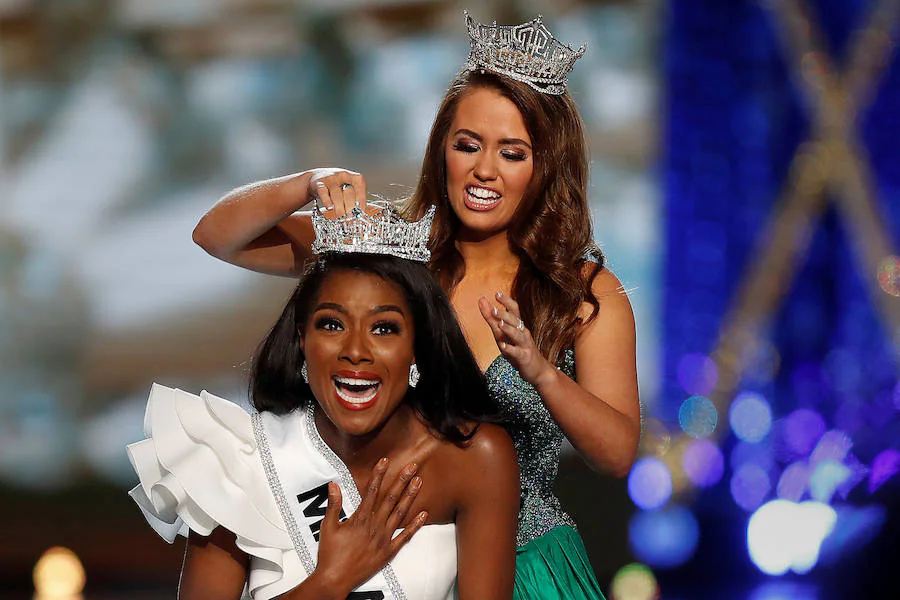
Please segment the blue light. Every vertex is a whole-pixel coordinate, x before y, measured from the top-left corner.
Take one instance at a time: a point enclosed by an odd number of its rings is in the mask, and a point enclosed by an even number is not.
[[[743,392],[732,402],[729,412],[729,421],[732,429],[738,438],[747,442],[754,443],[762,441],[768,434],[772,426],[772,413],[769,404],[761,395],[749,392]]]
[[[809,480],[810,495],[814,500],[825,503],[830,503],[834,494],[840,486],[850,478],[851,472],[849,468],[842,463],[832,460],[825,460],[816,464]]]
[[[638,559],[651,566],[661,568],[671,568],[681,565],[691,558],[696,550],[699,534],[699,527],[693,514],[685,507],[674,505],[661,510],[648,512],[641,511],[634,514],[629,524],[629,539],[632,551]]]
[[[681,428],[689,435],[698,439],[708,437],[716,428],[718,417],[717,411],[713,403],[706,397],[697,395],[690,397],[684,401],[679,409],[678,417]]]
[[[629,494],[635,505],[646,510],[651,510],[661,507],[669,500],[672,490],[672,482],[671,475],[666,465],[656,458],[649,457],[638,460],[629,474],[628,483]]]

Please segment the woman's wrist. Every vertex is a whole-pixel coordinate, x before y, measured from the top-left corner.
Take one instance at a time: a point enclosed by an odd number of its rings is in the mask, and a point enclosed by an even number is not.
[[[542,398],[548,390],[549,391],[558,384],[559,378],[561,372],[547,360],[543,359],[544,365],[532,382],[530,382]]]
[[[309,192],[309,183],[316,170],[314,168],[287,176],[287,179],[281,189],[281,197],[283,205],[289,208],[288,214],[300,210],[308,205],[314,198]]]
[[[297,587],[279,597],[279,600],[345,600],[352,590],[345,589],[339,578],[331,577],[317,568]]]

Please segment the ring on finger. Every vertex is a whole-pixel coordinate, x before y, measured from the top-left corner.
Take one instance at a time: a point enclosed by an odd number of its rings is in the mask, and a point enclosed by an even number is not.
[[[519,322],[516,326],[516,329],[521,332],[525,330],[525,326],[524,321],[520,318]]]
[[[345,190],[352,188],[353,188],[353,185],[351,183],[345,182],[340,185],[340,190],[344,191]]]

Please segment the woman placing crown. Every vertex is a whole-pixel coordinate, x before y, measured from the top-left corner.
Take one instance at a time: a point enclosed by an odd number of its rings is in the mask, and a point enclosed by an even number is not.
[[[251,390],[255,414],[205,392],[199,396],[154,385],[144,421],[148,438],[127,448],[141,483],[131,491],[151,525],[170,543],[180,532],[189,537],[179,592],[180,600],[238,599],[246,586],[253,600],[283,599],[504,600],[512,596],[519,477],[512,441],[502,427],[486,423],[499,413],[444,294],[425,266],[406,257],[428,260],[427,240],[431,217],[409,224],[388,210],[374,217],[354,211],[338,220],[316,219],[317,262],[306,272],[253,361]]]
[[[416,218],[435,205],[430,266],[449,295],[472,352],[487,378],[491,395],[502,405],[518,455],[521,475],[521,501],[517,539],[515,597],[520,598],[602,598],[574,524],[552,492],[564,436],[592,466],[617,476],[627,474],[635,457],[641,432],[635,356],[635,326],[630,302],[593,241],[587,198],[588,162],[582,121],[566,86],[566,76],[583,52],[557,42],[538,19],[515,27],[479,24],[466,14],[471,50],[466,66],[449,86],[432,127],[417,188],[405,205],[406,217]],[[366,201],[366,184],[363,175],[342,169],[316,169],[244,186],[227,195],[198,223],[193,239],[212,255],[237,265],[268,273],[296,275],[309,255],[312,238],[310,217],[296,212],[316,197],[337,216]]]

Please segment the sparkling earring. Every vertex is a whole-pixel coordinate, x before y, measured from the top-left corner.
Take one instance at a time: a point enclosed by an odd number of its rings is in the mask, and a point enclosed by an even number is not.
[[[302,364],[300,372],[303,379],[305,383],[309,384],[308,374],[308,370],[306,361],[304,360],[303,364]]]
[[[417,365],[414,363],[410,365],[409,380],[409,387],[415,388],[418,383],[420,379],[420,374]]]

